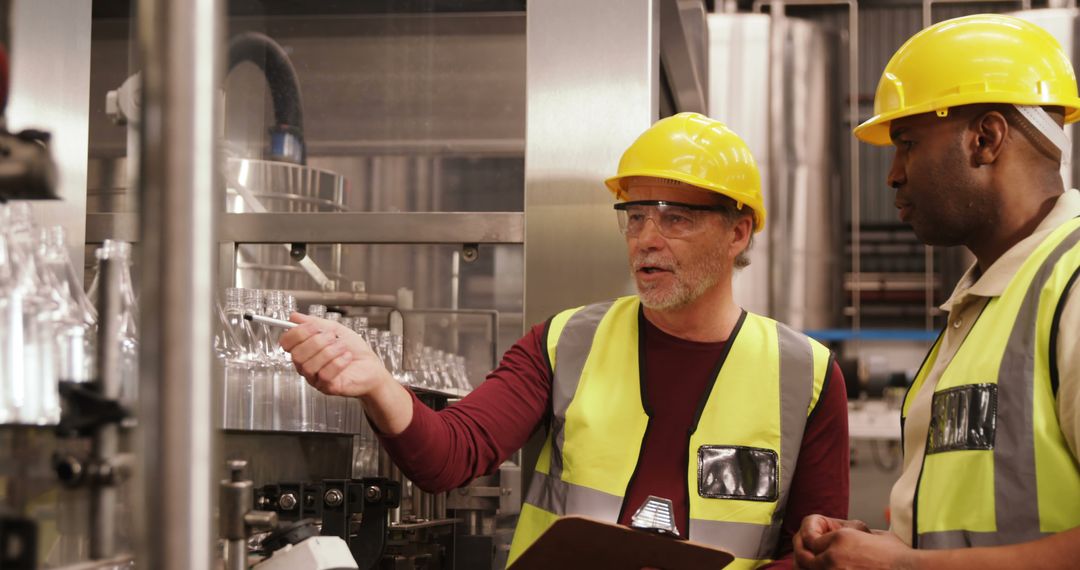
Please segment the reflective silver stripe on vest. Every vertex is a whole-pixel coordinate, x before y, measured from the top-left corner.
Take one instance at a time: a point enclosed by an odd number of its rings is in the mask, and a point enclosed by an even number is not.
[[[536,471],[531,485],[525,499],[527,503],[560,516],[575,515],[583,515],[610,521],[618,520],[623,498],[597,490],[567,482],[540,472]]]
[[[1037,488],[1033,420],[1035,338],[1040,295],[1058,260],[1080,241],[1080,228],[1068,235],[1050,254],[1040,267],[1027,290],[1008,340],[998,375],[998,424],[994,446],[994,481],[996,533],[952,531],[919,534],[917,547],[922,548],[947,548],[967,546],[1015,544],[1035,540],[1046,535],[1040,531],[1040,523]],[[965,542],[977,539],[981,543]]]
[[[974,547],[986,547],[1002,545],[1000,533],[990,532],[956,531],[942,531],[920,534],[919,539],[919,548],[926,549],[952,549]],[[1050,536],[1055,533],[1043,533],[1039,532],[1029,540]]]
[[[772,558],[781,528],[779,524],[771,526],[737,522],[690,519],[690,540],[724,549],[741,558],[758,560]]]
[[[617,520],[622,504],[622,497],[556,479],[537,471],[524,502],[560,516],[583,515],[609,521]],[[740,558],[757,559],[771,558],[775,547],[766,545],[775,545],[780,533],[780,525],[770,526],[747,523],[691,519],[691,540],[725,549]]]
[[[570,403],[576,393],[599,323],[615,301],[611,301],[587,306],[572,315],[565,324],[556,345],[556,361],[552,385],[552,398],[553,414],[551,430],[553,448],[549,470],[551,477],[556,480],[561,479],[563,467],[563,449],[565,442],[565,418]]]
[[[814,388],[814,356],[812,347],[808,338],[777,322],[777,327],[780,361],[780,384],[781,462],[780,493],[773,515],[774,526],[778,528],[784,517],[789,496],[790,485],[795,472]],[[763,547],[774,547],[778,535],[772,537],[773,543],[763,543]]]

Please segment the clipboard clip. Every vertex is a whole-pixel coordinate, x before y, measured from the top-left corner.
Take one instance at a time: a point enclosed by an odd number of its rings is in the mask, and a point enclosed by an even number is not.
[[[630,527],[635,529],[673,537],[679,539],[683,538],[677,529],[674,519],[673,504],[670,499],[649,495],[642,505],[636,511],[632,517]]]

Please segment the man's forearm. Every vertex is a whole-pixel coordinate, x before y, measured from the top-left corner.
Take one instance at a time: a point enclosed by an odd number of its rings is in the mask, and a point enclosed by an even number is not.
[[[381,384],[375,389],[361,398],[365,412],[380,433],[390,436],[395,436],[404,432],[411,422],[413,417],[413,404],[412,397],[406,389],[392,379]]]
[[[950,570],[969,570],[976,568],[982,570],[1011,569],[1022,568],[1029,570],[1057,569],[1075,564],[1080,560],[1080,527],[1045,538],[1030,542],[1006,546],[947,550],[914,550],[915,567],[921,569]]]

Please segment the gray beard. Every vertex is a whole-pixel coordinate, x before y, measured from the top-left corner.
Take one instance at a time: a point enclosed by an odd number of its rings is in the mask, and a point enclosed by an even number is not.
[[[645,307],[652,310],[667,310],[676,309],[689,305],[698,299],[709,289],[717,284],[720,278],[720,263],[709,262],[703,267],[689,273],[677,276],[673,285],[667,288],[656,286],[643,287],[635,280],[640,300]]]

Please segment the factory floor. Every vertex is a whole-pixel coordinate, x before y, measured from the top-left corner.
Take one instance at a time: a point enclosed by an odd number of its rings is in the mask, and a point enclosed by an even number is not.
[[[901,470],[901,455],[898,442],[852,439],[851,456],[849,518],[861,520],[874,529],[888,529],[886,514],[891,487],[898,478]]]

